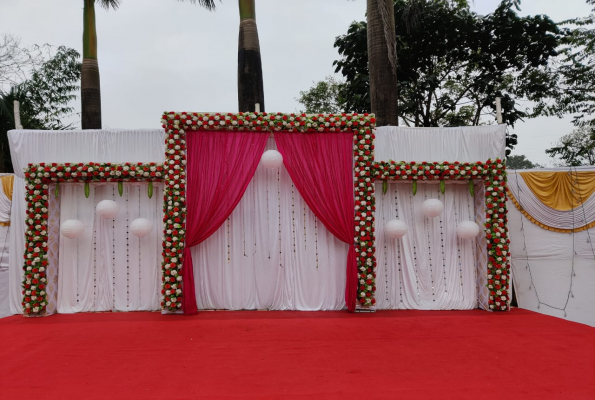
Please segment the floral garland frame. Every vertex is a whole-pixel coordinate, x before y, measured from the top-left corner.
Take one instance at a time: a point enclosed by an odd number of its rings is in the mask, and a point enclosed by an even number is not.
[[[383,162],[374,162],[371,175],[377,180],[412,181],[414,193],[418,181],[440,181],[441,190],[445,190],[444,184],[446,180],[469,180],[471,194],[474,190],[473,179],[483,180],[486,187],[485,192],[486,219],[485,225],[488,259],[487,272],[489,296],[488,303],[490,310],[497,311],[509,311],[510,303],[509,285],[510,279],[510,242],[507,226],[507,214],[506,173],[504,161],[497,159],[484,162],[470,163],[448,162],[397,162],[393,161]]]
[[[373,179],[361,171],[369,171],[373,162],[375,119],[374,114],[319,114],[315,115],[274,113],[221,113],[165,112],[162,116],[162,125],[166,132],[166,186],[164,190],[164,225],[165,223],[163,273],[166,280],[170,275],[180,276],[182,267],[186,210],[186,140],[186,131],[199,130],[251,131],[266,132],[300,132],[304,133],[325,132],[352,132],[354,143],[354,193],[356,201],[374,197]],[[355,246],[359,271],[371,276],[375,271],[374,240],[373,230],[369,230],[366,235],[354,235]],[[181,286],[177,284],[175,293],[170,289],[163,288],[164,297],[162,308],[167,311],[175,313],[180,307],[182,297]],[[373,302],[373,286],[369,285],[360,292],[361,304],[371,306]],[[362,207],[355,219],[356,226],[362,221],[373,218],[373,207]]]
[[[87,192],[88,184],[94,182],[161,182],[164,174],[164,168],[163,163],[91,163],[49,163],[29,164],[25,171],[27,214],[25,234],[25,247],[22,290],[23,298],[22,304],[25,316],[45,315],[47,304],[47,294],[46,290],[47,280],[46,269],[48,265],[48,212],[50,195],[49,190],[50,183],[84,183]]]

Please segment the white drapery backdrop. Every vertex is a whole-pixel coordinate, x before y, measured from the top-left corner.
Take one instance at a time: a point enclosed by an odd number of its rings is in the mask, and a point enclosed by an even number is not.
[[[8,268],[9,254],[9,246],[10,226],[0,226],[0,318],[10,315],[9,292],[9,272]]]
[[[519,307],[533,311],[595,326],[595,228],[573,233],[562,233],[546,230],[534,224],[515,207],[511,200],[507,202],[511,243],[512,270],[514,279],[514,286]],[[572,229],[578,226],[582,226],[594,220],[593,203],[595,196],[591,196],[583,205],[568,211],[557,211],[541,203],[526,185],[518,173],[526,171],[508,171],[509,187],[516,199],[526,212],[540,222],[563,229]],[[539,171],[572,171],[566,167],[555,169],[540,169]],[[594,171],[593,167],[577,168],[578,171]]]
[[[76,218],[85,224],[84,234],[79,239],[70,239],[60,235],[57,308],[57,313],[69,313],[91,311],[125,311],[160,310],[161,271],[161,246],[163,227],[163,216],[162,209],[163,195],[161,185],[156,184],[153,196],[150,200],[147,194],[147,183],[125,183],[123,197],[119,196],[116,184],[91,184],[89,198],[85,198],[82,184],[65,184],[60,186],[60,222]],[[100,200],[113,200],[120,206],[119,213],[115,219],[104,219],[96,214],[95,209]],[[139,238],[133,235],[129,228],[131,223],[138,218],[145,218],[153,222],[153,230],[147,237]]]
[[[199,309],[233,309],[310,310],[342,310],[345,304],[346,265],[348,245],[335,238],[312,213],[293,184],[285,168],[270,170],[259,165],[254,177],[237,207],[223,226],[204,242],[192,248],[197,302]],[[272,137],[267,144],[267,150],[277,148]]]
[[[453,161],[474,163],[479,161],[484,162],[490,159],[505,158],[505,145],[506,125],[488,125],[484,126],[442,128],[433,128],[383,127],[377,128],[375,146],[375,160],[380,161],[403,161],[434,162]]]
[[[477,307],[476,265],[475,240],[464,240],[457,237],[456,230],[458,223],[468,220],[475,221],[474,197],[470,196],[467,185],[448,184],[443,196],[437,184],[418,184],[417,194],[413,196],[411,183],[390,183],[386,194],[382,194],[381,183],[377,183],[376,192],[377,203],[376,220],[376,256],[377,260],[376,301],[377,309],[416,309],[429,310],[472,309]],[[407,223],[408,232],[402,239],[390,239],[384,235],[384,227],[391,219],[399,219]],[[442,215],[432,218],[425,217],[422,212],[422,203],[431,197],[443,201],[445,209]]]
[[[135,162],[163,162],[165,151],[165,131],[161,129],[142,129],[128,130],[106,129],[107,130],[62,131],[15,130],[7,132],[15,174],[11,215],[10,253],[9,258],[9,306],[11,314],[22,314],[22,296],[21,292],[23,257],[25,247],[24,234],[26,208],[24,170],[29,163],[54,162],[58,163],[75,162],[110,162],[114,163]]]

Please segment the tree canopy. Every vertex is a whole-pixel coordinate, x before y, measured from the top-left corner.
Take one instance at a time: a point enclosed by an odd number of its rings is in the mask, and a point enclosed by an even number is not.
[[[399,110],[401,121],[408,126],[459,126],[484,124],[495,120],[495,97],[502,97],[503,121],[512,126],[520,120],[537,116],[545,110],[537,105],[555,95],[558,77],[550,61],[558,55],[558,48],[563,32],[549,17],[541,15],[522,17],[517,14],[518,1],[504,0],[493,13],[485,16],[472,12],[466,0],[395,0],[395,15],[397,34]],[[367,27],[365,22],[353,22],[346,34],[336,38],[335,45],[341,57],[334,62],[337,71],[347,79],[339,85],[337,99],[342,110],[354,112],[370,112],[370,107],[367,46]],[[509,149],[516,145],[516,135],[510,135],[507,142]],[[521,105],[521,100],[529,100],[535,107]]]
[[[524,169],[543,168],[543,166],[539,164],[531,162],[525,155],[509,155],[506,160],[506,169]]]
[[[73,128],[73,123],[67,123],[64,119],[73,113],[72,101],[76,99],[76,93],[79,88],[81,72],[80,54],[73,49],[60,46],[51,52],[51,56],[37,68],[34,68],[28,79],[14,85],[6,92],[0,91],[0,158],[0,172],[13,172],[8,145],[7,132],[15,127],[13,111],[13,100],[20,101],[20,108],[21,120],[24,127],[30,129],[60,130]]]
[[[573,132],[564,136],[557,142],[555,146],[545,151],[551,157],[560,161],[556,164],[563,166],[582,166],[595,165],[595,130],[587,126],[584,126],[574,129]]]

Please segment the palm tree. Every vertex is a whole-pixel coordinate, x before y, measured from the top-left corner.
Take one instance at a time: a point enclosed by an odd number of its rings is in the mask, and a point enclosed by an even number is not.
[[[396,37],[393,0],[367,0],[367,39],[370,89],[371,111],[376,114],[377,126],[398,125],[398,102],[397,69]]]
[[[265,108],[261,57],[255,11],[255,0],[239,0],[240,23],[238,53],[238,103],[240,112],[251,111],[255,111],[255,104],[260,103],[260,111],[264,112]]]
[[[95,11],[95,3],[97,2],[103,7],[107,9],[111,8],[116,9],[120,4],[120,0],[84,0],[83,60],[81,74],[81,103],[82,129],[101,129],[101,108],[100,77],[97,56],[97,41]]]

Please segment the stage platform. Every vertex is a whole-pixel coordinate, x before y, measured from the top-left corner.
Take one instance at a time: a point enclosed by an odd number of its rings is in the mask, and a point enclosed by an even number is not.
[[[191,317],[162,315],[158,313],[107,313],[64,315],[30,319],[17,316],[0,319],[0,399],[219,399],[247,398],[258,399],[562,399],[595,399],[595,328],[519,309],[506,313],[490,313],[483,311],[380,311],[374,314],[350,314],[346,312],[283,312],[229,311],[203,312]]]

